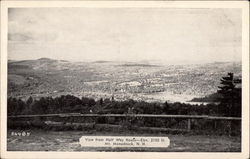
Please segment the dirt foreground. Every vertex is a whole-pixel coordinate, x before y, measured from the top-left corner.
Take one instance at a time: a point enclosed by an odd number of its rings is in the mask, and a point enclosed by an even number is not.
[[[138,151],[161,152],[241,152],[241,139],[239,136],[235,137],[224,136],[192,135],[185,134],[185,135],[178,134],[178,135],[165,134],[161,133],[155,134],[141,134],[133,132],[124,132],[118,133],[107,132],[85,131],[56,131],[34,130],[28,130],[24,131],[16,130],[8,130],[7,143],[7,150],[10,151],[67,151],[65,152],[74,151]],[[100,148],[82,147],[79,143],[79,138],[84,135],[115,136],[125,136],[130,136],[164,136],[170,138],[170,146],[166,148]],[[21,132],[25,132],[27,134],[24,136],[19,136]]]

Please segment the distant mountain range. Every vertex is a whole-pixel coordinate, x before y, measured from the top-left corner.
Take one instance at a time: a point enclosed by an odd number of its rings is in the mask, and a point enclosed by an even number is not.
[[[233,72],[237,78],[241,76],[241,62],[219,62],[203,64],[186,64],[180,65],[156,63],[130,62],[101,61],[87,62],[72,62],[64,60],[58,60],[46,58],[41,58],[36,60],[24,60],[20,61],[8,60],[8,96],[26,98],[30,96],[37,98],[44,96],[57,96],[65,94],[70,94],[78,96],[84,96],[96,98],[109,98],[113,96],[118,100],[130,99],[152,101],[178,101],[183,102],[188,101],[195,97],[205,96],[216,92],[217,87],[220,83],[220,78],[229,72]]]

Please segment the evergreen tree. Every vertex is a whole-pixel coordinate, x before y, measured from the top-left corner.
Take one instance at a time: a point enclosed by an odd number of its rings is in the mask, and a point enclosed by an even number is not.
[[[26,102],[27,105],[31,105],[32,102],[33,104],[33,98],[30,96]]]
[[[228,73],[228,76],[222,77],[221,80],[221,86],[219,86],[218,94],[219,92],[222,96],[221,101],[221,105],[225,108],[221,111],[226,115],[233,116],[241,116],[241,87],[239,87],[237,86],[241,84],[241,79],[235,79],[233,73]]]
[[[167,101],[166,101],[163,106],[163,112],[166,114],[170,113],[169,112],[169,105]]]
[[[103,98],[100,98],[99,103],[101,105],[103,105]]]

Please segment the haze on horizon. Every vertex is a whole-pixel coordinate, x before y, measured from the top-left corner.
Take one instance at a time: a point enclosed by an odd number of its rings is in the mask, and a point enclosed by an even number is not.
[[[150,60],[177,62],[185,61],[198,62],[212,62],[217,61],[221,62],[236,61],[241,61],[241,9],[187,9],[153,8],[10,8],[8,14],[8,59],[17,60],[38,59],[44,57],[55,59],[74,61],[95,61],[99,60],[116,61],[152,61]]]

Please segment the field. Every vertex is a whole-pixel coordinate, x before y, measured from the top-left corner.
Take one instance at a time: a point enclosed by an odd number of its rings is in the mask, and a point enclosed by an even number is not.
[[[43,58],[36,60],[12,61],[8,61],[8,96],[26,99],[30,96],[37,98],[44,96],[52,96],[52,97],[69,94],[80,97],[84,96],[96,99],[105,98],[111,98],[113,95],[116,100],[123,100],[132,99],[136,100],[164,102],[166,101],[173,102],[187,102],[196,97],[202,97],[216,92],[220,83],[220,78],[224,76],[229,72],[233,72],[236,78],[241,76],[241,62],[218,62],[202,64],[172,64],[152,62],[128,62],[106,61],[84,62],[73,62]]]
[[[30,134],[30,136],[14,136],[10,134],[13,132],[22,132],[17,130],[8,130],[7,145],[7,150],[10,151],[142,151],[165,152],[241,152],[241,144],[240,137],[219,136],[191,135],[186,134],[184,135],[176,135],[160,133],[156,134],[144,133],[138,136],[163,136],[169,137],[170,141],[170,146],[167,148],[133,148],[112,148],[114,149],[106,148],[95,148],[81,147],[79,143],[79,138],[84,135],[103,135],[101,136],[110,135],[117,135],[136,136],[139,134],[134,132],[122,132],[116,133],[92,131],[55,131],[33,130],[27,130]]]

